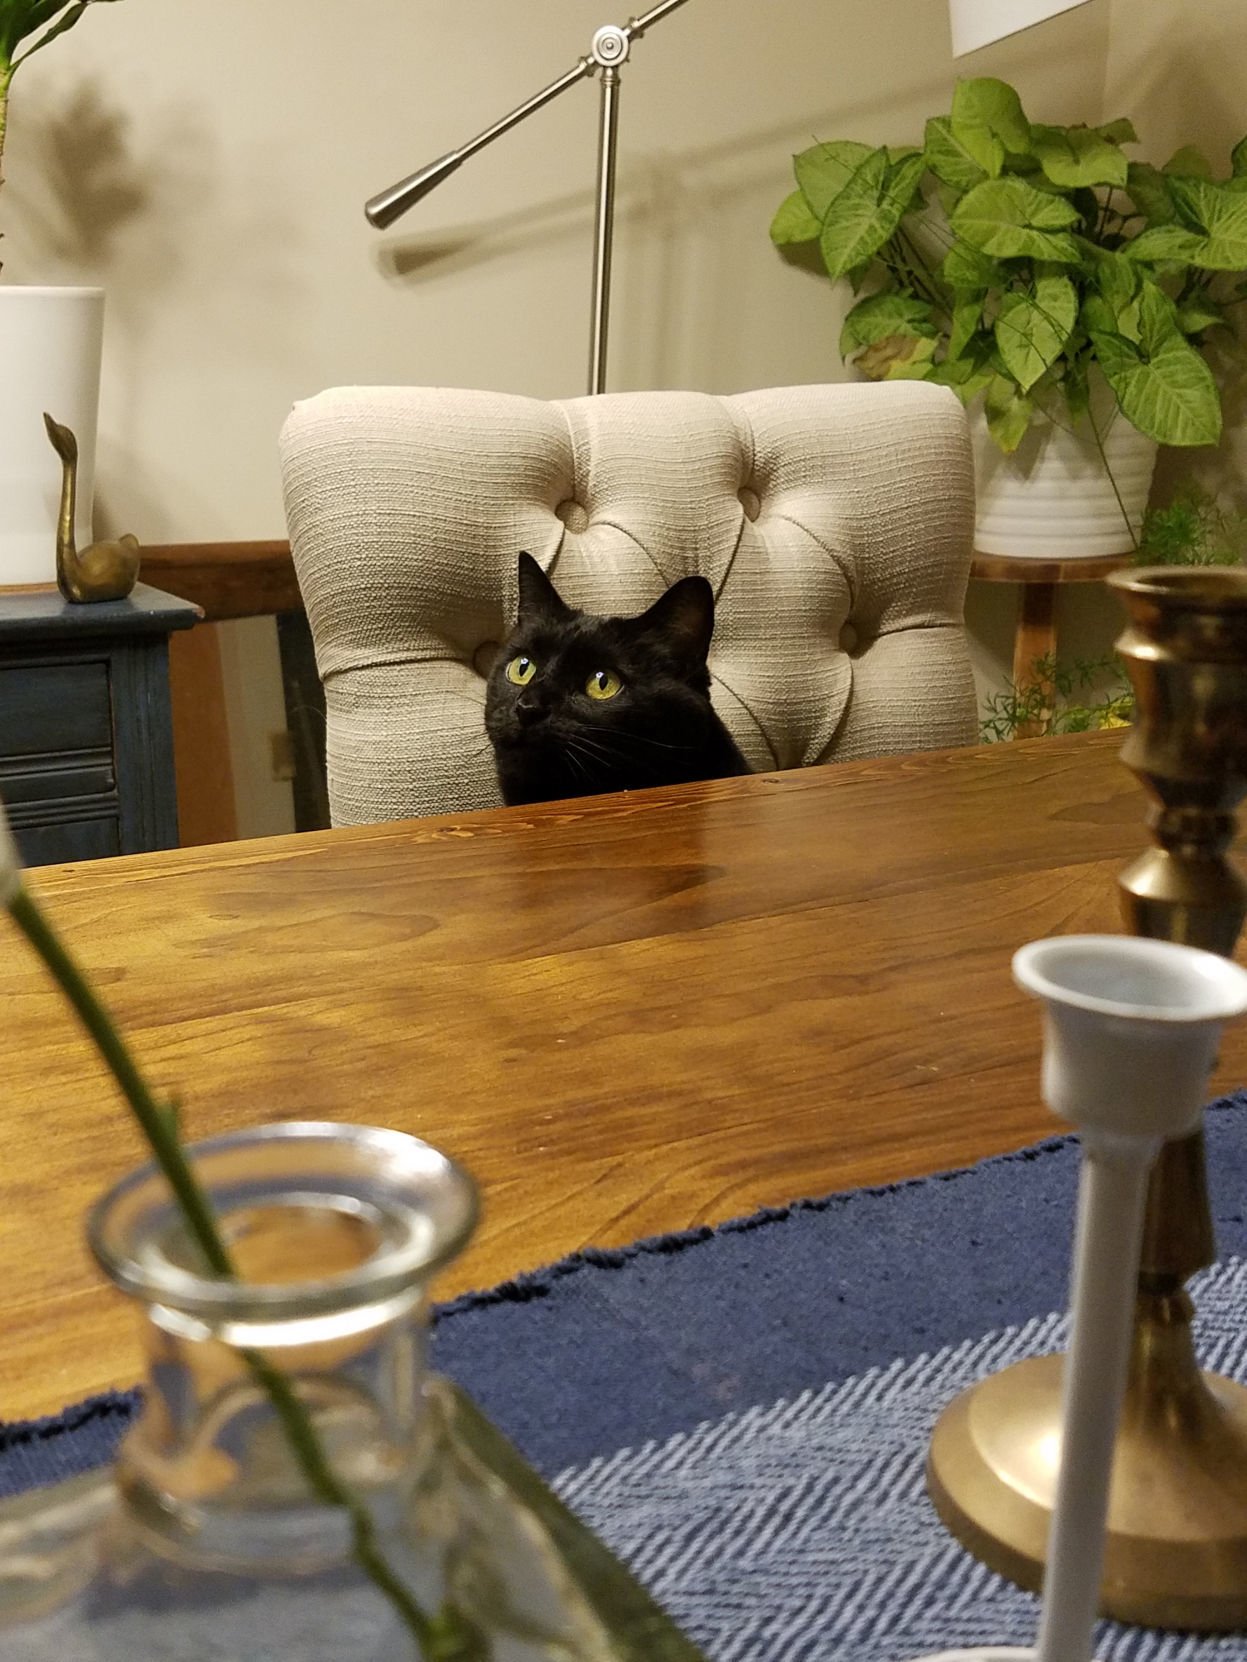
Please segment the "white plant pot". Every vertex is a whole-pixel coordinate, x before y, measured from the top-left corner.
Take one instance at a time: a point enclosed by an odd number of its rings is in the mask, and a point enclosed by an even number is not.
[[[980,408],[972,417],[977,493],[975,548],[980,553],[1042,559],[1093,558],[1132,552],[1141,527],[1158,451],[1157,442],[1140,434],[1113,405],[1100,424],[1108,472],[1085,417],[1074,431],[1046,424],[1032,426],[1013,455],[1004,455],[990,437]]]
[[[93,489],[105,291],[97,288],[0,286],[0,588],[56,583],[55,537],[61,486],[61,463],[48,438],[43,419],[45,411],[75,432],[79,453],[75,531],[80,548],[92,542]]]

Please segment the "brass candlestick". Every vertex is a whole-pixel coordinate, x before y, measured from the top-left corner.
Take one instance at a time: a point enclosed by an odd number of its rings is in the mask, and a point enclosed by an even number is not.
[[[1150,1180],[1128,1385],[1115,1449],[1100,1609],[1117,1620],[1219,1632],[1247,1625],[1247,1388],[1199,1371],[1194,1354],[1186,1279],[1215,1256],[1201,1134],[1166,1144]],[[1110,575],[1129,616],[1118,645],[1135,689],[1136,715],[1121,756],[1149,793],[1148,826],[1155,845],[1119,878],[1125,922],[1132,932],[1232,954],[1247,909],[1247,884],[1227,857],[1237,804],[1247,792],[1247,570],[1218,568],[1149,568]],[[929,1491],[942,1520],[972,1553],[1024,1587],[1040,1587],[1059,1466],[1062,1357],[1020,1362],[964,1391],[940,1416],[926,1467]]]

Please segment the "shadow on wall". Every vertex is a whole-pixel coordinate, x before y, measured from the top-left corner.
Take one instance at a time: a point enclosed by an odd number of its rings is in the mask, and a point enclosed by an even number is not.
[[[300,342],[291,320],[305,278],[300,263],[301,232],[289,213],[231,201],[230,161],[204,113],[169,102],[147,110],[138,127],[122,103],[102,92],[99,80],[36,82],[29,93],[21,90],[10,133],[8,275],[19,281],[101,284],[106,290],[105,363],[96,511],[103,535],[112,534],[108,481],[125,478],[125,529],[136,529],[149,540],[172,540],[190,524],[208,532],[221,515],[209,481],[200,480],[182,448],[174,451],[159,480],[146,438],[153,404],[168,411],[192,447],[211,400],[221,401],[235,367],[261,351],[266,361],[294,363]],[[257,174],[272,160],[273,195],[280,197],[284,157],[257,157]],[[198,409],[178,405],[178,386],[190,379],[199,387]],[[194,336],[169,320],[184,313],[193,306]]]
[[[616,243],[611,342],[628,341],[627,383],[643,387],[694,386],[726,392],[753,380],[724,359],[724,344],[748,330],[758,272],[782,259],[819,280],[817,307],[826,307],[826,340],[833,343],[839,324],[837,305],[818,260],[806,250],[778,252],[767,236],[775,208],[792,187],[790,155],[822,136],[839,137],[878,122],[879,100],[863,100],[859,104],[820,110],[716,144],[679,151],[630,152],[626,130],[621,134],[615,206]],[[372,255],[375,267],[388,282],[404,286],[431,284],[536,250],[571,243],[584,249],[587,296],[596,190],[588,185],[497,215],[420,234],[418,205],[400,232],[377,244]],[[926,112],[948,101],[947,76],[942,74],[904,91],[900,103],[919,135]],[[842,378],[840,359],[828,348],[824,363],[812,356],[806,380]],[[575,169],[589,179],[595,168],[595,148],[590,144],[575,160]],[[489,167],[489,155],[471,158],[465,166]]]
[[[147,112],[139,138],[124,107],[102,96],[97,80],[89,79],[51,91],[44,83],[33,97],[24,96],[11,124],[12,163],[5,189],[11,196],[24,269],[110,284],[110,318],[136,338],[146,331],[156,298],[193,284],[201,320],[228,335],[248,322],[255,332],[248,344],[272,350],[274,322],[287,311],[299,272],[299,227],[280,205],[282,156],[256,155],[255,174],[271,166],[273,208],[231,210],[231,180],[218,136],[202,114],[171,104]],[[235,299],[246,296],[245,316]]]
[[[97,269],[106,265],[123,228],[150,205],[149,188],[126,143],[126,116],[104,104],[94,84],[83,82],[73,89],[56,115],[23,109],[22,124],[33,129],[39,153],[40,196],[26,201],[24,238],[30,238],[54,259],[67,265]]]
[[[157,210],[167,193],[161,183],[179,149],[190,155],[205,148],[202,135],[162,134],[158,151],[146,157],[134,153],[128,114],[101,96],[97,82],[86,80],[62,89],[54,101],[45,90],[32,98],[22,95],[13,121],[13,158],[6,190],[11,192],[20,226],[23,264],[46,270],[50,265],[98,279],[123,255],[126,232],[139,221],[159,238],[157,246],[147,245],[146,255],[153,272],[165,280],[178,265],[178,239],[174,234],[157,231]]]

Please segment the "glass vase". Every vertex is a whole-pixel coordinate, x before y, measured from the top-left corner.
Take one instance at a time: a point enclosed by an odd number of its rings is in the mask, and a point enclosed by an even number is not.
[[[314,1123],[273,1125],[213,1140],[190,1151],[239,1275],[233,1282],[204,1276],[164,1178],[151,1167],[125,1178],[95,1206],[87,1230],[92,1251],[107,1275],[142,1307],[148,1362],[142,1405],[112,1468],[0,1504],[0,1662],[571,1662],[694,1662],[699,1656],[628,1573],[567,1510],[462,1393],[425,1369],[426,1290],[430,1276],[461,1249],[476,1222],[476,1189],[463,1170],[417,1138],[374,1128]],[[320,1498],[269,1387],[276,1373],[297,1399],[333,1472],[350,1490],[396,1589],[419,1608],[406,1617],[359,1562],[359,1536],[348,1510]]]

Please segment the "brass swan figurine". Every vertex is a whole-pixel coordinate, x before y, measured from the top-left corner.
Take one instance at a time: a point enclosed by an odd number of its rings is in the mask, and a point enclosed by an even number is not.
[[[132,591],[138,576],[140,557],[138,540],[127,533],[117,540],[96,542],[80,553],[76,549],[74,527],[78,458],[77,440],[71,429],[57,422],[45,411],[44,420],[49,438],[62,463],[62,482],[57,531],[57,584],[62,595],[70,602],[94,602],[124,598]]]

